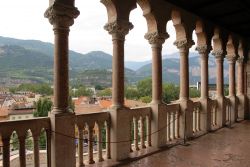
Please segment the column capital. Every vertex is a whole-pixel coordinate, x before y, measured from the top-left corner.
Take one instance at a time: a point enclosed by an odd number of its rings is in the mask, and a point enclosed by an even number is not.
[[[215,58],[218,59],[222,59],[223,61],[224,57],[224,53],[223,50],[215,50],[213,51],[212,52],[212,56],[213,54]]]
[[[124,37],[130,32],[128,31],[133,29],[133,24],[131,22],[127,21],[114,21],[112,22],[106,23],[104,27],[105,30],[108,31],[109,34],[118,36],[118,38],[123,39],[124,39]]]
[[[181,40],[177,40],[174,42],[174,46],[175,44],[180,51],[185,51],[189,49],[193,44],[194,46],[194,41],[193,40],[189,41],[187,39],[183,39]]]
[[[164,43],[167,38],[169,38],[169,34],[165,32],[164,33],[154,32],[149,32],[145,34],[144,37],[146,39],[150,42],[148,43],[152,45],[156,45],[160,46]]]
[[[239,56],[237,60],[237,64],[238,63],[242,64],[244,61],[244,57],[243,56]]]
[[[48,18],[49,22],[56,27],[64,28],[68,28],[70,26],[74,24],[74,19],[77,18],[80,13],[79,11],[76,7],[67,5],[60,3],[56,2],[52,5],[45,11],[44,16],[46,18]]]
[[[235,63],[237,59],[237,55],[233,54],[229,54],[231,55],[226,55],[226,59],[227,59],[229,63]]]
[[[212,48],[210,47],[212,46],[204,45],[200,45],[202,46],[198,46],[195,48],[196,52],[197,50],[199,54],[206,54],[210,52]]]

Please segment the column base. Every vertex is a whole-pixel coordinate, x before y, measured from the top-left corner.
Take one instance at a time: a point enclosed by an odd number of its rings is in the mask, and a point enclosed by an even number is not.
[[[110,133],[111,135],[111,159],[115,161],[123,160],[127,158],[128,158],[130,151],[130,130],[131,122],[130,118],[129,109],[124,107],[125,108],[120,107],[118,108],[114,107],[110,109],[111,123]],[[126,141],[128,142],[123,142]]]
[[[200,99],[201,107],[201,116],[200,125],[201,131],[206,132],[211,131],[212,129],[211,120],[212,122],[211,117],[211,99],[207,98],[202,98]]]
[[[217,121],[218,127],[224,127],[226,124],[226,108],[225,101],[226,101],[224,96],[220,96],[222,97],[218,97],[216,98],[217,102]]]
[[[238,100],[237,96],[230,96],[229,98],[230,100],[231,110],[229,110],[230,117],[228,117],[232,119],[231,120],[232,123],[237,122],[238,116]]]
[[[154,133],[151,137],[152,141],[152,146],[157,148],[162,147],[166,145],[167,137],[166,128],[167,130],[167,117],[166,104],[160,103],[151,103],[150,106],[152,111],[151,126],[151,131],[153,132],[157,132],[158,133]]]
[[[193,103],[194,102],[189,99],[181,99],[180,101],[179,99],[180,107],[180,137],[182,138],[186,137],[186,139],[194,137],[193,136],[193,110],[194,108]]]
[[[50,114],[51,126],[51,166],[54,167],[74,167],[76,163],[75,152],[76,152],[75,147],[75,138],[74,140],[75,134],[75,114],[73,113],[67,112],[63,113],[53,112]]]
[[[247,97],[243,94],[239,95],[237,95],[238,99],[238,120],[242,120],[247,119],[246,105]]]

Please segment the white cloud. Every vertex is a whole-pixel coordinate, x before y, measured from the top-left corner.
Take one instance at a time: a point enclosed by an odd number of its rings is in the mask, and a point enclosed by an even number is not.
[[[27,0],[23,1],[15,0],[7,0],[2,2],[1,3],[0,18],[1,22],[0,31],[0,35],[10,37],[24,39],[35,39],[53,43],[53,33],[52,28],[47,19],[45,19],[43,15],[49,4],[49,0]],[[101,50],[112,54],[112,44],[111,37],[103,28],[103,27],[107,21],[106,7],[97,0],[83,1],[85,0],[76,0],[76,6],[81,12],[80,16],[75,20],[75,24],[71,27],[70,38],[70,49],[83,53],[95,50]],[[144,35],[147,31],[147,27],[145,19],[142,15],[141,9],[139,7],[132,11],[130,19],[134,26],[134,29],[126,36],[125,51],[125,59],[128,60],[141,61],[151,59],[151,49],[149,43],[144,39]],[[170,37],[165,43],[163,49],[163,54],[170,54],[177,51],[176,47],[173,44],[175,37],[174,27],[170,24],[167,29]]]

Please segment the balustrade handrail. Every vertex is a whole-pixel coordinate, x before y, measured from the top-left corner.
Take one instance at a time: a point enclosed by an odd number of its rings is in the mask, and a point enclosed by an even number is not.
[[[44,129],[49,130],[51,126],[50,123],[50,118],[48,117],[38,117],[40,118],[36,118],[24,120],[6,121],[4,121],[0,122],[0,133],[2,137],[3,138],[9,136],[15,131],[18,133],[16,134],[24,135],[29,130],[31,130],[32,133],[40,133],[42,129]]]

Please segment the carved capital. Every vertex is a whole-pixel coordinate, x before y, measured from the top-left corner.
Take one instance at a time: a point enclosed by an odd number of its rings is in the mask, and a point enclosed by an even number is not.
[[[206,45],[201,45],[203,46],[198,46],[194,49],[197,50],[199,54],[206,54],[210,52],[212,48],[210,46]]]
[[[226,57],[229,63],[235,63],[236,59],[237,59],[237,55],[233,54],[229,54],[231,55],[226,55]]]
[[[61,3],[56,2],[52,5],[45,11],[44,16],[46,19],[47,17],[49,21],[52,25],[64,28],[68,28],[70,26],[74,24],[74,20],[80,13],[76,7],[65,5]]]
[[[117,35],[124,38],[126,34],[127,35],[129,32],[129,30],[133,29],[133,24],[131,22],[127,21],[115,21],[113,22],[107,23],[104,27],[105,30],[108,31],[109,34],[113,35]]]
[[[144,38],[148,40],[150,44],[162,45],[169,36],[168,33],[163,33],[153,32],[149,32],[151,33],[146,33],[144,37]]]
[[[176,40],[174,43],[174,45],[176,45],[178,49],[185,51],[183,50],[188,50],[193,44],[194,46],[194,41],[193,40],[189,41],[186,40],[188,39],[185,39],[181,40]]]
[[[223,50],[214,50],[212,53],[212,55],[214,55],[216,59],[223,59],[224,58],[223,54],[224,54]]]
[[[244,62],[244,57],[243,56],[239,56],[237,60],[238,63],[241,64]]]

